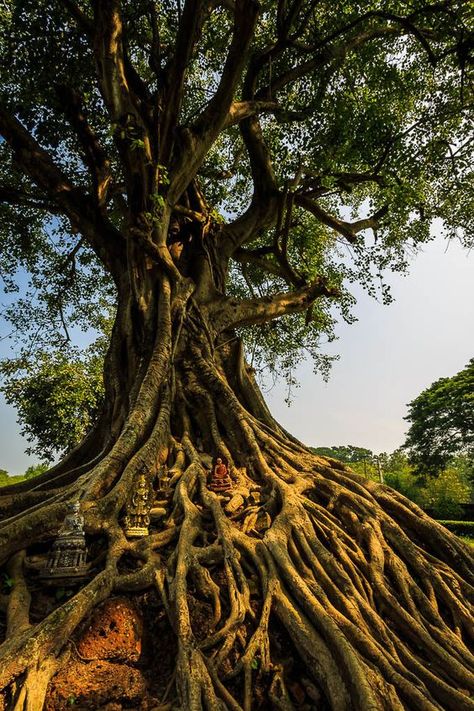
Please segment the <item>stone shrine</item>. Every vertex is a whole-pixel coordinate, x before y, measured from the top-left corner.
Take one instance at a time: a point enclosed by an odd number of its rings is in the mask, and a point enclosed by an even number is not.
[[[70,505],[70,513],[67,514],[50,551],[47,563],[41,573],[41,578],[56,581],[66,585],[68,581],[73,582],[86,577],[87,572],[86,560],[87,552],[84,529],[84,519],[80,511],[80,502],[75,502]]]

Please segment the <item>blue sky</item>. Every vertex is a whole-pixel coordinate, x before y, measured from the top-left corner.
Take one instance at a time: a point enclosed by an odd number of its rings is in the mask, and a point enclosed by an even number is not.
[[[329,382],[314,374],[310,362],[301,363],[296,370],[300,386],[294,393],[293,404],[289,409],[285,403],[286,388],[283,382],[266,393],[266,400],[278,421],[308,445],[321,446],[352,444],[369,448],[376,452],[391,451],[402,444],[407,426],[402,417],[406,414],[406,404],[437,378],[453,375],[465,366],[474,353],[474,252],[468,252],[455,241],[448,243],[438,237],[415,257],[408,276],[394,274],[389,278],[395,302],[386,307],[362,293],[358,293],[358,302],[355,313],[359,320],[353,326],[342,323],[337,328],[339,340],[327,346],[328,352],[340,354],[340,360],[334,364]],[[37,460],[24,454],[27,443],[21,438],[14,411],[0,399],[0,467],[17,474]],[[7,341],[2,342],[1,354],[6,355]]]

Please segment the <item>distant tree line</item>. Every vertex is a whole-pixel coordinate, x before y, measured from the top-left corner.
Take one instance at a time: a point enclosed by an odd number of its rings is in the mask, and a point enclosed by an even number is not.
[[[428,510],[437,518],[455,519],[464,515],[470,504],[474,502],[474,474],[472,460],[465,455],[460,455],[451,458],[445,468],[431,476],[420,472],[404,449],[398,449],[391,453],[376,454],[370,450],[350,445],[344,446],[322,447],[313,448],[314,453],[331,457],[348,464],[352,470],[364,477],[387,484],[412,500],[423,508]]]

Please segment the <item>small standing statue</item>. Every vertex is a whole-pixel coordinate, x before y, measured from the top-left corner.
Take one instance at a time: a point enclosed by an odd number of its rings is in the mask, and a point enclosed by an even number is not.
[[[216,494],[226,494],[232,490],[232,481],[229,474],[227,465],[224,463],[221,457],[217,457],[209,478],[208,488]]]
[[[127,506],[127,513],[124,519],[125,535],[128,537],[142,537],[147,536],[149,532],[148,528],[150,523],[151,493],[145,475],[141,474],[138,481],[138,485],[132,495],[131,500]]]
[[[171,478],[169,474],[168,470],[165,464],[161,469],[159,473],[158,480],[158,491],[161,496],[168,496],[171,492],[170,486]]]
[[[86,556],[87,552],[84,530],[84,518],[80,512],[80,503],[76,501],[70,505],[70,512],[66,516],[50,552],[47,563],[40,577],[51,580],[55,580],[62,583],[84,578],[87,572]]]

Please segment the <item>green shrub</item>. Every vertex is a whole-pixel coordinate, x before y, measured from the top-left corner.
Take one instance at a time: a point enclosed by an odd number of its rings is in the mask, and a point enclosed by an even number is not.
[[[449,530],[454,533],[461,536],[469,536],[474,538],[474,521],[468,521],[446,520],[438,520],[438,522],[445,526]]]
[[[451,520],[460,517],[463,511],[462,504],[470,499],[471,493],[471,488],[464,475],[453,467],[449,467],[440,473],[436,478],[432,478],[427,481],[424,491],[424,499],[422,506],[433,511],[434,516],[444,520]]]

